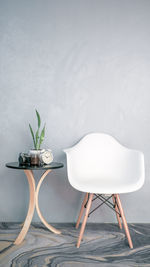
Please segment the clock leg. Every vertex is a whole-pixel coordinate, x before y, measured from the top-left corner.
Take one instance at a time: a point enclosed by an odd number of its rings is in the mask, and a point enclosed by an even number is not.
[[[61,234],[61,231],[58,230],[51,225],[47,223],[47,222],[43,216],[39,208],[38,200],[38,196],[41,185],[43,181],[49,172],[51,172],[51,170],[46,170],[48,171],[45,171],[43,175],[41,177],[37,186],[35,196],[35,203],[37,212],[39,217],[44,225],[51,231],[57,234]]]
[[[32,171],[28,170],[24,170],[25,173],[27,177],[29,186],[30,194],[30,198],[28,212],[22,229],[15,241],[14,244],[17,245],[21,243],[24,239],[27,233],[31,223],[32,218],[34,213],[35,205],[35,182],[34,177]]]

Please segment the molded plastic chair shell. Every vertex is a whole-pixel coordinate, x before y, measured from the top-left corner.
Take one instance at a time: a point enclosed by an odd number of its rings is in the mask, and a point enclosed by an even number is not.
[[[119,193],[125,193],[135,191],[141,188],[144,182],[145,177],[144,160],[144,156],[142,152],[130,149],[123,146],[115,139],[111,136],[107,134],[101,133],[93,133],[87,135],[80,140],[76,145],[68,149],[63,150],[67,156],[67,163],[68,179],[71,185],[76,189],[80,191],[92,193],[110,194]]]

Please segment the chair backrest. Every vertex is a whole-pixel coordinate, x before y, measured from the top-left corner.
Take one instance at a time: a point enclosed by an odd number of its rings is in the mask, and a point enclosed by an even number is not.
[[[68,179],[73,186],[75,180],[86,181],[92,179],[99,179],[100,177],[106,180],[107,178],[109,182],[109,180],[114,178],[117,179],[135,179],[143,174],[144,168],[144,158],[143,153],[138,151],[129,149],[123,146],[111,136],[107,134],[99,133],[93,133],[87,135],[80,140],[76,145],[63,151],[67,153],[67,157]]]

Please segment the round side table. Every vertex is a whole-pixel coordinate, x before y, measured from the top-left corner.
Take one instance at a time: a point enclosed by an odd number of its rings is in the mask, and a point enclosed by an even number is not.
[[[48,165],[38,166],[23,166],[18,164],[20,163],[16,162],[6,163],[6,167],[19,170],[24,170],[25,173],[28,181],[30,193],[29,205],[27,214],[22,228],[19,234],[14,242],[14,244],[18,245],[19,244],[23,241],[27,233],[31,223],[33,216],[35,208],[36,208],[38,215],[43,224],[51,231],[57,234],[61,234],[62,233],[51,225],[47,223],[47,222],[43,216],[39,208],[38,199],[39,191],[42,183],[46,176],[54,169],[62,168],[63,166],[63,164],[62,163],[54,162]],[[44,172],[40,178],[39,182],[38,183],[36,188],[35,184],[35,180],[33,172],[33,170],[35,171],[40,170],[44,170]]]

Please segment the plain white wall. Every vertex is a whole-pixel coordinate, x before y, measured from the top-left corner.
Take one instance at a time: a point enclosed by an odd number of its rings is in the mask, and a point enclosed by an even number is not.
[[[43,124],[46,122],[46,136],[43,146],[53,149],[55,161],[63,162],[65,167],[49,174],[41,188],[39,197],[40,207],[47,221],[52,222],[75,222],[80,208],[80,204],[83,196],[69,185],[66,172],[66,160],[62,149],[73,145],[84,135],[90,132],[103,132],[111,134],[119,140],[123,145],[143,151],[145,155],[146,171],[146,183],[140,191],[130,194],[121,195],[128,222],[149,222],[150,218],[149,206],[150,198],[150,93],[150,0],[128,0],[64,0],[60,1],[40,0],[13,0],[0,0],[0,143],[0,221],[23,221],[26,215],[28,204],[28,185],[24,172],[9,169],[5,167],[5,162],[17,161],[19,152],[29,150],[33,146],[28,126],[29,122],[36,128],[35,107],[40,112]],[[108,208],[103,208],[88,219],[92,222],[116,222],[115,216]],[[35,173],[37,182],[41,172]],[[35,213],[33,221],[39,221],[38,217]]]

